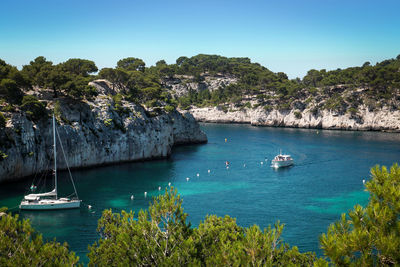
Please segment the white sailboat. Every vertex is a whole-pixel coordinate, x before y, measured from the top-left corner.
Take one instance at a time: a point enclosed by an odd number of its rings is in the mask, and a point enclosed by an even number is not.
[[[72,177],[72,176],[67,163],[67,166],[73,186],[75,193],[76,198],[59,198],[57,190],[57,162],[56,157],[57,153],[56,148],[56,137],[55,118],[53,113],[53,122],[54,160],[54,171],[55,187],[52,191],[43,193],[31,194],[25,195],[19,206],[21,210],[53,210],[64,209],[79,208],[82,200],[79,200],[77,192]],[[65,155],[58,132],[57,133],[61,146],[64,157],[65,159]]]

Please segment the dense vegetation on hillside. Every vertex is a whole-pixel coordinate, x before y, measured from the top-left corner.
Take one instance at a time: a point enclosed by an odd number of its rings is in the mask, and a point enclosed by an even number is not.
[[[303,79],[288,79],[287,75],[282,72],[274,73],[257,63],[252,63],[249,58],[229,58],[221,56],[200,54],[192,57],[179,57],[174,64],[168,64],[163,60],[158,61],[155,66],[147,67],[142,59],[131,57],[122,59],[118,61],[115,68],[104,68],[99,70],[93,61],[82,59],[71,59],[55,65],[41,55],[19,70],[0,59],[0,106],[2,112],[10,112],[19,108],[23,111],[30,112],[29,117],[34,120],[41,118],[46,106],[32,96],[24,100],[27,91],[34,89],[40,92],[51,90],[54,97],[65,96],[78,100],[89,99],[97,94],[96,90],[87,84],[92,80],[101,78],[109,80],[119,90],[120,98],[150,107],[165,107],[167,111],[173,110],[178,104],[183,108],[193,105],[201,106],[208,105],[216,105],[227,102],[241,105],[245,96],[250,95],[257,97],[257,106],[263,105],[266,110],[274,108],[288,108],[297,99],[310,101],[314,98],[331,98],[322,105],[315,107],[343,111],[349,107],[352,111],[357,110],[359,105],[366,104],[372,109],[383,105],[387,105],[395,109],[399,109],[400,95],[400,55],[395,59],[386,60],[373,66],[368,61],[360,67],[355,67],[330,71],[322,70],[310,70]],[[215,75],[234,77],[238,81],[225,86],[221,86],[216,90],[211,91],[207,90],[191,91],[186,95],[176,99],[172,98],[173,93],[168,89],[167,80],[179,77],[184,77],[189,81],[200,83],[204,82],[205,77]],[[332,93],[329,88],[345,85],[345,89],[355,93],[344,98],[340,90]],[[4,125],[3,114],[0,112],[0,128]],[[362,87],[363,91],[360,96],[355,89]]]
[[[325,90],[333,86],[346,86],[351,91],[358,87],[366,89],[365,96],[376,101],[387,101],[399,94],[400,86],[400,55],[395,59],[391,59],[378,63],[373,67],[368,61],[360,67],[354,67],[329,71],[311,69],[303,79],[288,79],[287,75],[281,72],[275,73],[256,63],[251,63],[249,59],[226,58],[217,56],[199,55],[189,59],[184,57],[181,64],[174,65],[176,74],[197,75],[204,73],[232,75],[238,78],[238,82],[211,92],[205,91],[196,92],[192,91],[186,96],[179,99],[181,106],[186,107],[191,104],[199,106],[220,104],[225,102],[236,103],[240,104],[245,95],[256,95],[261,105],[269,105],[268,101],[272,96],[278,99],[274,104],[290,103],[305,96],[314,96],[319,92],[322,97],[333,97]],[[357,97],[350,98],[345,101],[335,94],[333,102],[337,107],[346,103],[355,109],[364,102]],[[332,105],[324,107],[330,109]]]
[[[114,213],[110,210],[105,210],[98,223],[99,240],[89,247],[89,266],[210,266],[369,266],[400,266],[400,171],[399,165],[395,164],[389,169],[377,166],[371,169],[372,179],[366,183],[366,188],[370,193],[370,201],[365,208],[357,205],[347,214],[342,214],[341,219],[330,226],[327,233],[320,236],[320,243],[324,253],[324,258],[317,258],[313,252],[302,253],[282,240],[281,236],[284,226],[278,222],[273,226],[262,230],[256,225],[249,227],[238,226],[235,219],[230,217],[207,216],[195,229],[186,220],[188,215],[183,212],[182,200],[174,188],[166,189],[165,194],[154,198],[147,211],[140,211],[137,216],[132,212]],[[66,244],[61,245],[55,242],[43,243],[41,236],[34,232],[28,221],[21,221],[15,215],[0,213],[0,266],[25,265],[73,265],[78,259],[68,248]]]

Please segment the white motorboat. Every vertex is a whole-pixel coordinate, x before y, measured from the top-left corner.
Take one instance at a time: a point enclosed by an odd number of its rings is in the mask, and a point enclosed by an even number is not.
[[[289,155],[285,155],[281,153],[279,155],[275,156],[275,157],[271,162],[271,167],[276,168],[278,168],[290,166],[294,164],[293,158]]]
[[[19,206],[21,210],[51,210],[64,209],[79,208],[82,200],[79,200],[77,192],[72,177],[71,173],[68,166],[68,163],[66,164],[69,172],[72,183],[75,193],[74,192],[75,198],[59,198],[57,190],[57,162],[56,157],[57,153],[56,148],[56,135],[55,118],[53,114],[53,122],[54,160],[54,175],[55,187],[52,191],[43,193],[34,193],[25,195]],[[58,137],[62,150],[65,160],[65,155],[58,132],[57,133]],[[37,187],[32,185],[31,190]]]

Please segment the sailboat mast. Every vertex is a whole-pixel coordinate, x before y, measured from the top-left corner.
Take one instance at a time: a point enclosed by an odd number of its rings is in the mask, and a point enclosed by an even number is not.
[[[53,113],[53,139],[54,145],[53,143],[54,149],[53,148],[54,154],[54,171],[55,183],[55,187],[56,199],[58,198],[57,187],[57,169],[56,146],[56,140],[55,123],[55,117]]]

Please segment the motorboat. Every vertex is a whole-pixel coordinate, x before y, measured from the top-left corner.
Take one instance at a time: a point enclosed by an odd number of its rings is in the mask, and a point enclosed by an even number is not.
[[[290,166],[294,164],[293,158],[289,155],[287,155],[280,153],[279,155],[275,156],[275,157],[271,162],[271,167],[276,168],[286,167]]]

